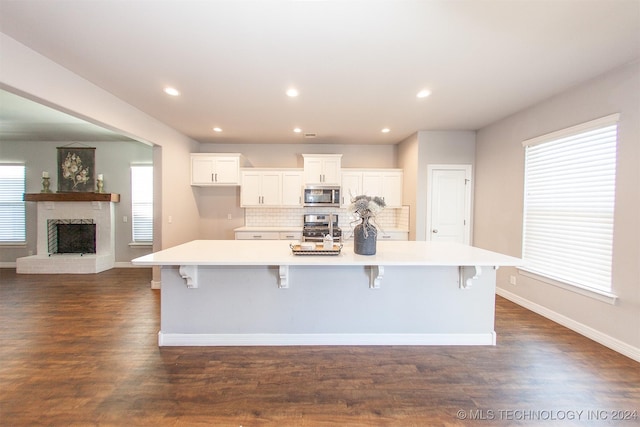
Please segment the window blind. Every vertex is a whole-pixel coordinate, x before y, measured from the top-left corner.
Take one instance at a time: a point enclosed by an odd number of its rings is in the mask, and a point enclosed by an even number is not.
[[[551,139],[537,138],[525,148],[525,186],[523,240],[523,258],[526,262],[526,270],[569,284],[605,291],[611,291],[611,274],[615,195],[617,128],[617,115],[579,126],[560,133],[553,133]]]
[[[131,183],[132,205],[132,238],[134,242],[149,242],[153,241],[153,167],[150,165],[136,165],[131,167]]]
[[[26,234],[25,203],[23,199],[25,191],[25,165],[12,165],[4,164],[0,166],[0,242],[7,243],[21,243],[26,241]]]

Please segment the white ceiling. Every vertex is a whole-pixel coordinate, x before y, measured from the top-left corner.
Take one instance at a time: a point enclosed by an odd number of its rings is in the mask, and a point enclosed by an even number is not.
[[[0,0],[0,31],[200,142],[241,143],[395,143],[419,130],[475,130],[605,72],[640,58],[640,0],[498,0],[364,1],[224,0],[194,1],[28,0],[14,1]],[[313,141],[291,131],[295,126],[318,135]],[[182,96],[170,97],[161,91],[167,84],[177,88]],[[432,90],[432,96],[421,100],[414,96],[422,87]],[[293,85],[301,92],[297,98],[288,98],[284,92]],[[223,133],[212,132],[214,125],[223,128]],[[386,126],[392,130],[386,134],[379,132]]]

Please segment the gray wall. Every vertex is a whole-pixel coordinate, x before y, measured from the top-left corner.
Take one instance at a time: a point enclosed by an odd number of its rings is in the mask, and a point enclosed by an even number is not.
[[[130,247],[131,237],[131,200],[130,167],[132,163],[152,163],[152,147],[138,142],[123,141],[119,142],[82,142],[81,146],[96,147],[95,161],[96,173],[104,174],[105,191],[121,194],[121,201],[115,205],[116,262],[127,262],[134,258],[151,252],[152,247]],[[27,170],[27,192],[32,193],[40,192],[42,186],[41,171],[49,171],[51,178],[51,191],[57,191],[57,154],[56,147],[69,144],[64,142],[15,142],[1,141],[0,146],[0,161],[25,163]],[[0,262],[15,262],[16,258],[36,253],[36,220],[37,214],[36,203],[27,202],[27,246],[18,248],[4,247],[0,249]],[[127,216],[127,223],[123,222],[123,216]]]
[[[475,140],[476,136],[474,131],[420,131],[400,143],[398,148],[399,156],[398,166],[405,170],[403,196],[405,204],[410,206],[410,240],[427,240],[427,228],[429,209],[427,198],[427,190],[429,183],[429,178],[427,172],[427,165],[461,164],[474,166],[475,160]]]
[[[477,135],[475,229],[474,240],[476,246],[515,256],[521,256],[522,230],[524,154],[522,141],[614,113],[620,113],[613,257],[613,291],[619,298],[615,306],[610,304],[521,275],[513,268],[501,268],[498,272],[498,291],[522,304],[609,346],[640,360],[640,173],[640,64],[636,62],[608,73],[480,130]],[[517,285],[509,285],[509,275],[516,275]]]

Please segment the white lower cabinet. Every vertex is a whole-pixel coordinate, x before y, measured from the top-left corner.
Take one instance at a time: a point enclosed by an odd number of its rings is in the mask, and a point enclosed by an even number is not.
[[[408,234],[410,233],[403,231],[389,231],[387,232],[382,232],[378,234],[377,238],[378,240],[389,241],[407,241],[408,239]]]
[[[235,231],[235,239],[238,240],[301,240],[302,236],[302,231]]]
[[[263,232],[257,231],[255,232],[244,231],[240,232],[235,232],[235,240],[280,240],[280,232]]]

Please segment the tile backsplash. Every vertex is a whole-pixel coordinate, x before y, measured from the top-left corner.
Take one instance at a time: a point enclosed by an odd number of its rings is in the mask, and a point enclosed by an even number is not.
[[[333,213],[338,215],[339,221],[339,226],[346,230],[358,223],[351,223],[354,219],[351,213],[345,208],[245,208],[245,226],[260,227],[260,226],[279,227],[303,227],[303,215],[312,213],[323,214]],[[382,229],[396,229],[409,230],[409,206],[404,206],[401,208],[385,209],[377,216],[376,220]]]

